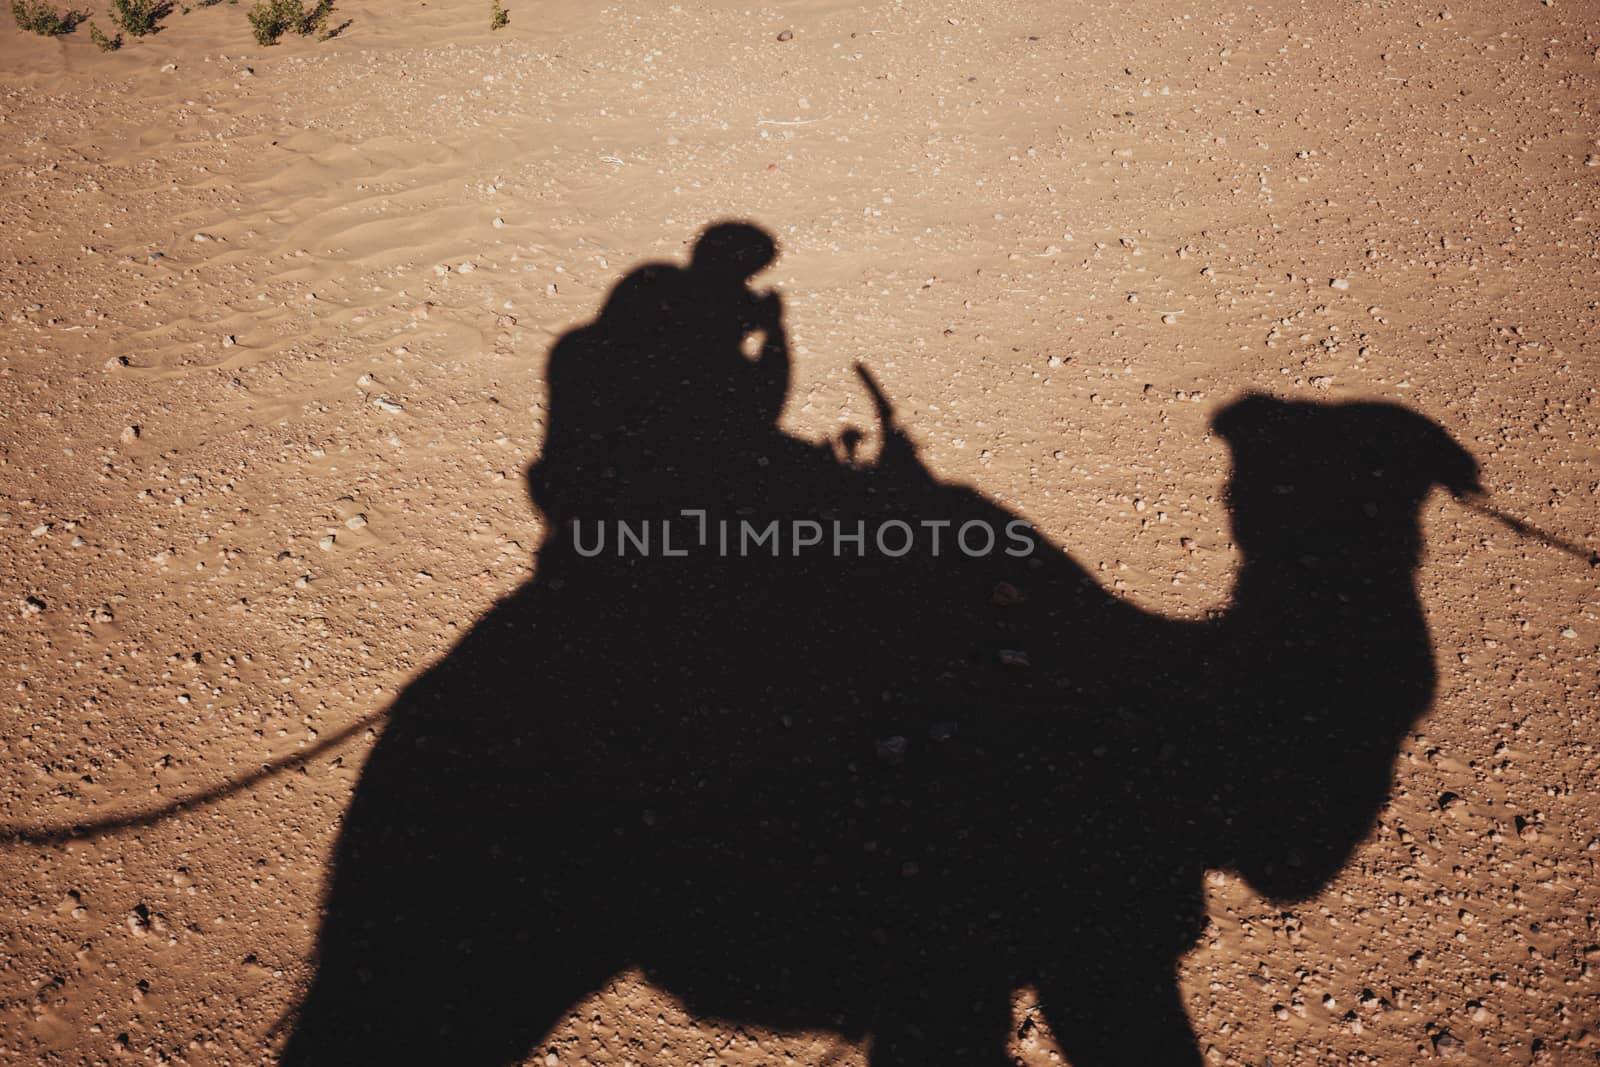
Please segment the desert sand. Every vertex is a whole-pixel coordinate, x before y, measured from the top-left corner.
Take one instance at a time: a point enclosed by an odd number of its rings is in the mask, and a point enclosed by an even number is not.
[[[342,817],[392,699],[537,570],[547,529],[523,479],[546,439],[550,348],[599,312],[615,282],[644,261],[683,262],[709,223],[744,219],[773,235],[780,254],[754,284],[782,294],[792,370],[779,425],[790,438],[824,443],[854,426],[878,447],[873,401],[854,368],[869,367],[929,470],[1026,519],[1120,599],[1166,618],[1201,620],[1226,609],[1240,562],[1225,490],[1230,456],[1211,419],[1247,392],[1296,402],[1392,402],[1433,421],[1479,462],[1486,502],[1522,529],[1437,491],[1424,500],[1416,590],[1431,636],[1436,691],[1394,750],[1387,798],[1336,877],[1303,901],[1272,901],[1227,869],[1205,876],[1206,926],[1178,966],[1182,1006],[1208,1064],[1587,1063],[1600,1057],[1598,572],[1589,556],[1600,544],[1600,6],[1579,1],[1085,5],[1030,3],[514,3],[500,31],[477,0],[339,0],[340,35],[256,45],[238,5],[172,12],[159,33],[102,55],[84,31],[53,40],[0,27],[0,447],[0,824],[0,1063],[274,1063],[314,972],[319,910]],[[573,1003],[526,1053],[528,1064],[868,1064],[873,1036],[700,1014],[641,970],[624,968]],[[1005,1054],[1024,1066],[1069,1062],[1040,989],[1014,988]],[[1310,791],[1284,799],[1301,816],[1323,801]]]

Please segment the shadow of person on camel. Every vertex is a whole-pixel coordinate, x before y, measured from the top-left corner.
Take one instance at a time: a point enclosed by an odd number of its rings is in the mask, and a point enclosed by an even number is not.
[[[748,223],[723,223],[704,231],[688,265],[648,264],[621,280],[594,321],[559,340],[549,357],[549,432],[528,484],[548,527],[535,574],[399,697],[357,783],[331,862],[313,982],[297,1013],[282,1063],[502,1065],[525,1059],[584,996],[633,967],[699,1015],[788,1030],[830,1030],[865,1043],[873,1067],[1006,1064],[1013,991],[1029,985],[1073,1065],[1200,1063],[1176,981],[1177,962],[1203,931],[1203,873],[1231,870],[1272,900],[1303,900],[1328,885],[1367,834],[1388,793],[1397,747],[1433,699],[1435,660],[1413,576],[1423,549],[1418,513],[1434,487],[1476,491],[1476,462],[1432,421],[1389,403],[1296,403],[1253,394],[1228,404],[1213,420],[1233,459],[1226,495],[1242,563],[1228,608],[1198,622],[1152,615],[1111,594],[1076,560],[979,492],[934,478],[866,373],[884,426],[876,459],[856,457],[853,441],[812,444],[778,428],[791,371],[779,296],[750,286],[777,253],[772,237]]]

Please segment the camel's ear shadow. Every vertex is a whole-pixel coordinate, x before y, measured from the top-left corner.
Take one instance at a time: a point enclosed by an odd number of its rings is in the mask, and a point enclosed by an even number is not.
[[[1213,417],[1211,425],[1213,432],[1232,445],[1256,437],[1276,422],[1281,421],[1289,407],[1287,403],[1264,393],[1252,392],[1229,404]]]

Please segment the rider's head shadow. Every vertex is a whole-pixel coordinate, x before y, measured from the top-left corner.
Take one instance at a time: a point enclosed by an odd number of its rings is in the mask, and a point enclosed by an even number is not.
[[[722,222],[710,226],[702,232],[691,255],[689,270],[708,285],[741,288],[775,261],[779,249],[773,237],[760,227],[745,222]]]

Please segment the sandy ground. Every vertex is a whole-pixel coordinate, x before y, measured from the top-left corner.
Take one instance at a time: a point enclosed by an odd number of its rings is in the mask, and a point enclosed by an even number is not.
[[[164,32],[103,56],[79,33],[57,41],[0,29],[0,675],[0,822],[48,827],[148,810],[238,777],[370,716],[532,570],[542,532],[521,479],[542,438],[548,346],[594,313],[621,273],[645,259],[680,258],[709,221],[744,217],[775,233],[795,364],[785,429],[816,440],[873,420],[852,364],[870,364],[933,468],[1022,513],[1131,601],[1173,617],[1225,606],[1236,560],[1220,490],[1228,459],[1207,418],[1250,388],[1296,399],[1390,399],[1435,419],[1478,456],[1494,506],[1579,547],[1599,544],[1600,6],[1577,2],[1149,4],[937,3],[510,4],[510,27],[491,34],[485,3],[343,1],[344,35],[259,48],[229,4],[171,16]],[[1343,875],[1315,900],[1285,910],[1220,872],[1209,879],[1210,929],[1182,966],[1185,1005],[1210,1063],[1582,1063],[1600,1058],[1596,573],[1589,564],[1439,496],[1425,509],[1428,555],[1419,577],[1441,676],[1436,704],[1398,756],[1391,802]],[[85,840],[0,848],[0,1062],[267,1063],[306,982],[327,856],[372,730],[216,804]],[[780,1034],[687,1014],[666,991],[622,973],[546,1037],[532,1064],[865,1064],[867,1050],[826,1033]],[[1063,1062],[1031,990],[1017,990],[1014,1057],[1027,1065]]]

